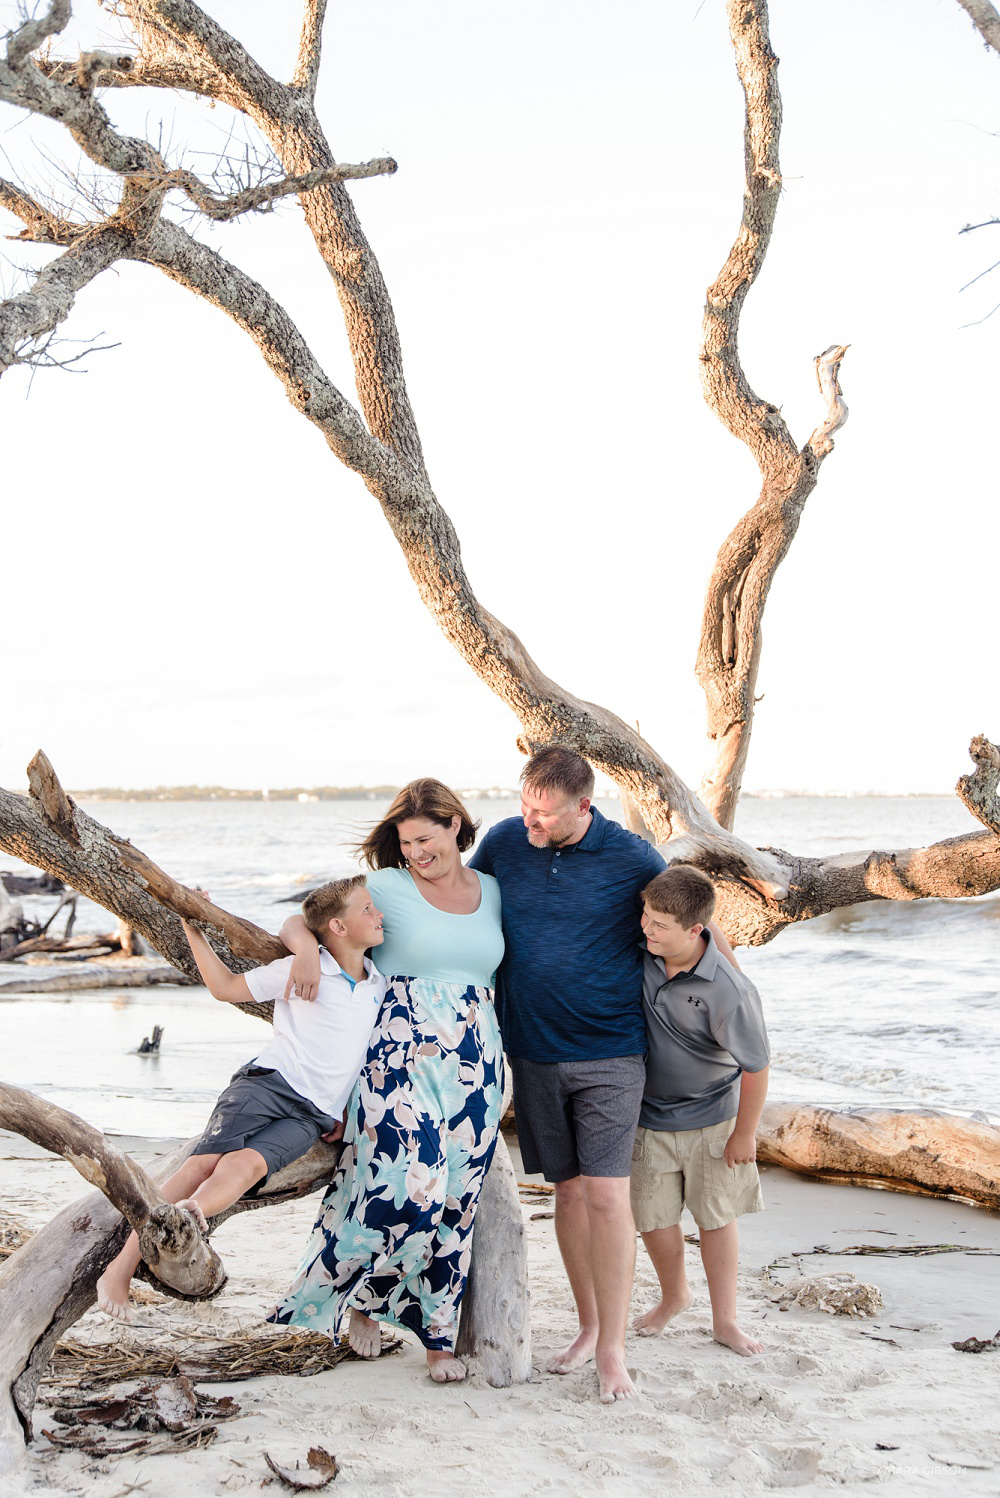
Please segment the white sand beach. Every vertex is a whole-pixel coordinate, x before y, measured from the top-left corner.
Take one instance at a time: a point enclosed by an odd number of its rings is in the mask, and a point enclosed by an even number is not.
[[[1000,1490],[1000,1435],[996,1421],[1000,1352],[960,1353],[950,1343],[970,1336],[991,1337],[1000,1325],[997,1287],[1000,1218],[960,1204],[803,1180],[774,1168],[762,1171],[768,1211],[744,1222],[741,1289],[744,1324],[767,1345],[764,1355],[745,1360],[711,1341],[708,1300],[696,1247],[688,1248],[694,1305],[659,1338],[628,1337],[628,1362],[639,1391],[637,1398],[610,1408],[600,1406],[591,1369],[562,1377],[543,1372],[547,1356],[570,1338],[575,1320],[545,1201],[524,1201],[530,1256],[534,1377],[528,1385],[495,1391],[473,1372],[464,1386],[432,1386],[415,1342],[373,1363],[347,1362],[313,1377],[266,1378],[205,1388],[211,1395],[232,1394],[242,1410],[206,1449],[163,1455],[126,1454],[105,1460],[53,1449],[40,1432],[54,1423],[41,1402],[23,1481],[26,1492],[108,1498],[227,1494],[277,1482],[263,1456],[294,1466],[315,1444],[336,1455],[341,1471],[330,1491],[366,1498],[462,1498],[486,1492],[505,1498],[539,1494],[765,1493],[791,1487],[852,1493],[996,1495]],[[92,1312],[74,1330],[80,1340],[122,1338],[183,1348],[187,1339],[261,1329],[260,1314],[290,1277],[315,1210],[316,1197],[282,1208],[245,1214],[224,1225],[215,1241],[231,1275],[226,1291],[213,1303],[193,1306],[150,1295],[136,1311],[134,1330],[119,1331]],[[71,1167],[4,1135],[0,1176],[4,1212],[36,1228],[81,1191]],[[778,1306],[781,1288],[798,1277],[848,1273],[882,1292],[882,1310],[864,1319]],[[951,1244],[963,1251],[916,1256],[848,1256],[818,1253],[864,1244],[886,1247]],[[643,1309],[654,1295],[655,1279],[640,1247],[633,1308]]]

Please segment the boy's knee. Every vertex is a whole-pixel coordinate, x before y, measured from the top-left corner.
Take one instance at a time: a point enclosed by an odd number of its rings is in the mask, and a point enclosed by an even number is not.
[[[266,1176],[268,1172],[267,1160],[256,1150],[251,1148],[244,1148],[223,1157],[229,1171],[243,1179],[247,1185],[252,1184]]]

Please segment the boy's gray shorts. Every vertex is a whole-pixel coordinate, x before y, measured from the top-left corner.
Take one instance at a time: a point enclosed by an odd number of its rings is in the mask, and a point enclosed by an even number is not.
[[[598,1060],[540,1063],[520,1058],[510,1058],[514,1081],[515,1124],[522,1159],[526,1173],[542,1173],[550,1182],[561,1182],[581,1175],[591,1177],[628,1177],[631,1172],[632,1151],[645,1082],[644,1056],[630,1055]]]
[[[192,1154],[230,1153],[248,1147],[258,1151],[266,1161],[268,1177],[307,1152],[324,1133],[332,1129],[336,1121],[294,1090],[280,1073],[273,1069],[258,1067],[252,1062],[240,1068],[220,1096],[202,1137]]]

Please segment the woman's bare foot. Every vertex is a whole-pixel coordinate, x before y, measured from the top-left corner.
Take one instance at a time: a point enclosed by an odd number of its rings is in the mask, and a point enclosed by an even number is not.
[[[566,1374],[585,1366],[594,1356],[597,1339],[597,1330],[581,1329],[575,1340],[551,1358],[546,1365],[548,1373]]]
[[[176,1206],[187,1211],[191,1215],[202,1232],[207,1232],[208,1224],[203,1211],[197,1201],[192,1198],[177,1201]]]
[[[349,1321],[348,1340],[352,1349],[359,1357],[370,1359],[379,1357],[381,1349],[381,1336],[379,1324],[356,1308],[352,1308]]]
[[[128,1301],[129,1292],[127,1281],[124,1287],[115,1282],[113,1275],[106,1273],[96,1282],[97,1308],[113,1319],[123,1324],[129,1324],[132,1319]]]
[[[463,1381],[467,1376],[467,1367],[451,1353],[443,1350],[428,1350],[426,1356],[429,1376],[434,1381],[440,1383]]]
[[[735,1321],[718,1323],[713,1325],[713,1337],[715,1341],[730,1348],[739,1354],[745,1356],[752,1356],[762,1353],[765,1349],[764,1344],[746,1335]]]
[[[644,1336],[651,1336],[662,1332],[671,1320],[690,1306],[692,1299],[689,1289],[683,1295],[669,1299],[663,1298],[653,1307],[633,1320],[633,1330]]]
[[[598,1354],[597,1367],[600,1389],[600,1403],[609,1404],[631,1397],[637,1392],[620,1354]]]

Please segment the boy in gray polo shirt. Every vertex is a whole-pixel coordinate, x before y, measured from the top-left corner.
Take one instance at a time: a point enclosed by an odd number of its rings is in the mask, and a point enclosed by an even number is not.
[[[681,1211],[686,1204],[700,1230],[700,1247],[711,1299],[714,1339],[746,1357],[763,1351],[763,1344],[747,1336],[737,1324],[738,1216],[763,1210],[756,1160],[755,1136],[766,1094],[770,1054],[759,997],[753,985],[721,956],[708,926],[716,904],[713,887],[705,875],[689,865],[673,865],[643,889],[644,976],[643,1001],[648,1034],[647,1077],[633,1157],[631,1195],[634,1217],[660,1282],[661,1300],[633,1323],[643,1335],[657,1334],[692,1301],[685,1274]]]

